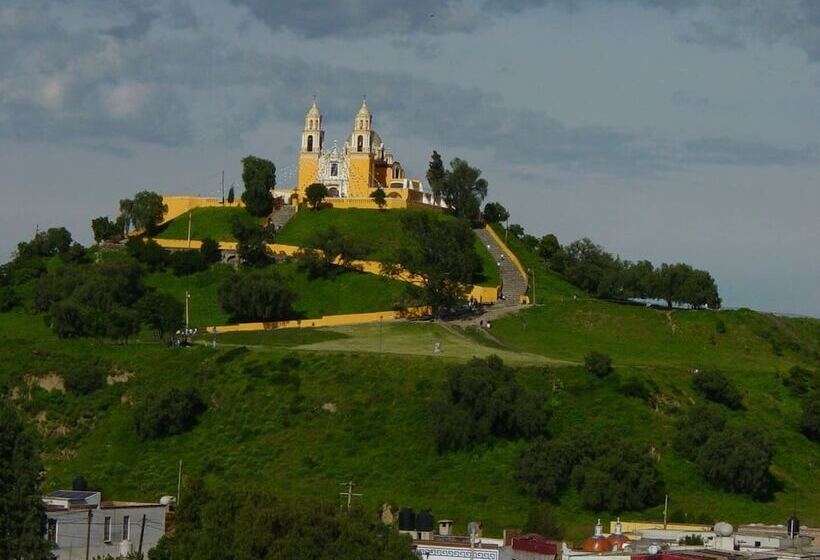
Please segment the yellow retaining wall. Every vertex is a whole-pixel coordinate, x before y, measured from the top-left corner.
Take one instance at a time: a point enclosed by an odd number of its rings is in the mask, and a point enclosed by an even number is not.
[[[622,532],[627,533],[634,533],[640,530],[651,529],[663,529],[664,525],[662,521],[656,522],[648,522],[636,521],[632,522],[626,521],[622,521]],[[676,523],[668,523],[666,527],[668,530],[702,532],[709,531],[713,528],[707,525]],[[610,533],[614,533],[615,529],[615,521],[610,521]]]
[[[233,203],[229,203],[226,201],[224,205],[221,202],[221,198],[213,197],[187,196],[163,195],[163,202],[168,206],[168,210],[163,217],[162,223],[167,222],[195,208],[214,207],[240,207],[244,206],[238,195]]]
[[[208,333],[244,332],[296,328],[305,328],[328,327],[385,321],[391,321],[415,317],[420,317],[430,313],[430,309],[426,307],[417,307],[405,310],[333,315],[312,319],[291,320],[287,321],[242,323],[231,325],[211,326],[206,329]]]

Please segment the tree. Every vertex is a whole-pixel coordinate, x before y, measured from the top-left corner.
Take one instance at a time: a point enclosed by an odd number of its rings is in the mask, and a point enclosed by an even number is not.
[[[563,528],[558,524],[551,507],[548,502],[538,501],[530,508],[524,530],[525,533],[536,533],[548,539],[557,540],[562,540],[564,536]]]
[[[722,374],[718,372],[707,370],[699,370],[694,375],[692,381],[694,390],[707,399],[726,406],[731,409],[739,409],[743,408],[742,395],[734,382]]]
[[[504,206],[497,202],[490,202],[485,205],[483,215],[486,222],[493,223],[501,223],[507,221],[510,217],[509,213]]]
[[[704,477],[716,487],[738,494],[748,494],[759,499],[767,498],[771,491],[771,482],[770,467],[773,455],[772,445],[757,428],[743,427],[745,428],[729,428],[708,439],[698,454],[697,464]]]
[[[88,395],[104,387],[106,383],[106,372],[99,364],[86,362],[69,367],[63,374],[66,389],[71,392],[78,395]]]
[[[314,231],[310,236],[307,244],[312,248],[299,251],[296,256],[300,268],[307,271],[311,278],[317,278],[321,277],[330,278],[334,277],[336,273],[346,268],[353,268],[353,261],[362,257],[366,249],[360,245],[355,238],[341,231],[335,225],[331,225],[326,228]]]
[[[610,356],[607,354],[593,351],[587,354],[584,359],[586,370],[600,378],[606,377],[608,375],[612,372],[612,362]]]
[[[439,197],[441,194],[442,182],[446,174],[440,154],[434,150],[431,156],[431,159],[426,176],[428,183],[432,190],[435,196]]]
[[[0,403],[0,558],[27,560],[46,560],[52,558],[48,541],[44,538],[45,530],[45,516],[40,490],[42,467],[33,437],[8,399],[3,399]]]
[[[182,434],[192,429],[196,424],[199,415],[208,408],[193,388],[179,389],[174,388],[151,394],[144,400],[135,406],[133,412],[134,425],[138,436],[144,440],[158,439],[163,437]]]
[[[315,210],[318,210],[324,200],[328,195],[327,187],[321,183],[313,183],[306,188],[305,193],[306,198],[311,207]]]
[[[543,433],[546,427],[547,415],[539,404],[539,399],[525,392],[517,382],[514,370],[504,365],[500,357],[492,355],[485,360],[475,358],[463,365],[450,367],[442,396],[434,401],[431,409],[436,440],[439,451],[456,450],[470,447],[488,440],[493,436],[509,439]]]
[[[222,256],[218,241],[211,238],[204,238],[201,243],[200,252],[206,264],[209,265],[217,263],[221,261]]]
[[[250,215],[257,217],[264,217],[271,213],[273,206],[273,196],[271,192],[276,186],[276,169],[274,164],[268,160],[250,155],[242,159],[243,169],[242,177],[245,187],[241,198],[245,205],[246,209]]]
[[[19,305],[22,301],[20,297],[13,286],[9,285],[0,285],[0,312],[6,312],[10,311]]]
[[[229,189],[227,196],[227,201],[229,204],[233,204],[235,200],[235,190],[233,184]]]
[[[370,196],[378,206],[380,210],[385,208],[387,204],[387,200],[385,192],[383,188],[379,187],[373,191]]]
[[[539,256],[547,263],[561,248],[557,238],[554,234],[546,234],[538,242],[537,251]]]
[[[155,192],[145,190],[140,192],[135,195],[134,199],[124,199],[120,201],[121,219],[127,231],[129,226],[137,230],[143,230],[149,235],[153,235],[168,209],[167,205],[164,204],[162,196]]]
[[[221,284],[218,290],[218,299],[222,308],[229,313],[234,321],[276,321],[290,319],[294,314],[292,307],[297,295],[286,285],[283,279],[275,271],[267,270],[260,270],[243,273],[234,273]]]
[[[83,308],[76,301],[68,300],[63,300],[52,305],[49,313],[50,317],[51,327],[55,334],[62,339],[87,336],[86,315]]]
[[[815,442],[820,443],[820,393],[814,392],[808,394],[802,401],[802,413],[799,426],[800,430],[806,437]]]
[[[185,276],[206,270],[208,265],[202,252],[198,250],[187,249],[171,252],[169,259],[170,266],[176,276]]]
[[[108,217],[103,216],[93,219],[91,223],[94,239],[96,243],[100,243],[104,241],[119,239],[124,235],[124,226],[122,217],[118,217],[115,221],[111,221]]]
[[[152,239],[145,239],[137,237],[132,237],[126,243],[126,249],[129,255],[146,266],[149,271],[154,272],[164,269],[168,264],[171,257],[170,252],[161,246]]]
[[[438,182],[438,193],[433,186],[435,195],[441,196],[455,216],[472,220],[478,216],[481,203],[487,194],[488,188],[487,181],[480,177],[481,173],[480,169],[469,166],[467,161],[456,158],[450,162],[451,169],[447,171],[443,179]]]
[[[508,233],[515,238],[520,239],[525,235],[525,231],[523,227],[519,224],[513,224],[508,227]]]
[[[60,227],[38,232],[29,242],[22,242],[17,245],[17,259],[30,259],[36,257],[49,257],[65,253],[70,249],[72,242],[72,237],[69,231],[65,227]]]
[[[127,342],[130,337],[139,332],[139,319],[136,312],[132,309],[120,306],[116,306],[107,312],[104,321],[105,328],[104,333],[107,338],[119,342]]]
[[[385,267],[385,271],[396,276],[402,269],[421,278],[423,286],[422,293],[423,303],[431,307],[435,315],[455,307],[466,299],[466,287],[471,281],[475,273],[480,270],[481,264],[474,247],[474,236],[467,223],[460,220],[443,220],[432,212],[422,211],[414,211],[403,215],[401,219],[406,236],[405,241],[398,250],[393,260],[400,268]]]
[[[234,216],[231,223],[231,228],[233,236],[237,239],[237,252],[241,262],[245,265],[255,267],[260,267],[268,264],[270,260],[269,253],[267,246],[267,234],[260,226],[253,221],[244,219],[238,216]]]
[[[156,332],[159,338],[164,340],[166,336],[174,333],[184,325],[184,305],[175,297],[167,293],[152,291],[144,295],[136,305],[137,311],[141,322]]]
[[[700,449],[710,437],[723,431],[726,425],[727,419],[725,412],[721,407],[711,404],[695,404],[676,422],[677,431],[674,441],[674,447],[681,455],[694,462]]]

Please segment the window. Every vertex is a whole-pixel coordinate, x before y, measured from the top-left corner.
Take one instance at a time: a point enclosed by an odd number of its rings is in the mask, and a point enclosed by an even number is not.
[[[49,518],[47,524],[47,541],[53,545],[58,545],[58,520]]]
[[[122,522],[122,540],[126,540],[130,538],[130,516],[124,516]]]
[[[363,150],[363,136],[361,135],[359,135],[357,141],[357,150],[358,152],[362,152]]]
[[[331,163],[330,171],[330,175],[334,177],[338,176],[338,165],[336,162],[332,162],[334,163]]]
[[[103,536],[103,542],[111,542],[111,517],[107,515],[104,519]]]
[[[313,135],[309,135],[307,139],[307,150],[308,152],[312,152],[313,150]]]
[[[761,545],[761,541],[755,541],[754,544],[755,547],[760,547]]]

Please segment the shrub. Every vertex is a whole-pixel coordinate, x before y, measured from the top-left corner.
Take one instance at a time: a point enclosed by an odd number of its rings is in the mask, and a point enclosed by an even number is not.
[[[806,396],[802,402],[802,414],[800,422],[800,431],[808,438],[813,441],[820,443],[820,393],[814,392]]]
[[[619,391],[624,395],[640,399],[651,404],[655,400],[655,395],[659,390],[658,386],[651,380],[636,376],[630,376],[619,383],[618,387]]]
[[[126,243],[126,247],[128,254],[138,261],[146,266],[149,271],[156,271],[161,270],[167,266],[170,258],[170,253],[153,240],[144,240],[141,238],[131,238]]]
[[[743,408],[742,399],[742,395],[734,382],[718,372],[704,370],[697,371],[693,377],[693,389],[707,399],[724,405],[731,409],[739,409]]]
[[[697,462],[699,469],[708,482],[719,488],[738,494],[748,494],[756,498],[766,498],[771,492],[771,477],[769,469],[772,461],[773,450],[770,444],[759,430],[749,427],[737,429],[729,428],[709,438],[699,452]]]
[[[169,293],[149,292],[135,305],[141,322],[156,332],[159,338],[164,339],[166,335],[174,333],[184,325],[184,305]]]
[[[548,503],[540,501],[530,508],[524,530],[527,533],[536,533],[549,539],[558,540],[562,540],[564,536],[564,531],[555,518],[552,508]]]
[[[715,323],[715,330],[717,334],[724,334],[727,332],[727,328],[725,323],[722,318],[717,318],[716,322]]]
[[[795,396],[801,396],[811,392],[818,388],[817,376],[808,369],[796,365],[791,368],[787,376],[783,378],[783,383],[790,391]]]
[[[208,265],[202,252],[195,250],[181,250],[170,253],[169,262],[170,266],[176,276],[183,276],[192,274],[206,270]]]
[[[513,370],[503,364],[502,360],[496,356],[491,356],[484,360],[475,358],[466,364],[451,367],[441,396],[433,402],[432,413],[436,440],[439,451],[462,449],[487,441],[492,437],[511,438],[533,435],[544,432],[548,416],[539,404],[539,399],[525,392],[518,384]]]
[[[585,357],[584,361],[586,369],[591,373],[600,378],[605,377],[612,372],[612,364],[610,356],[608,354],[597,352],[590,352]]]
[[[305,194],[307,201],[314,210],[319,209],[323,201],[328,195],[328,189],[323,183],[313,183],[305,189]]]
[[[7,312],[18,306],[21,302],[21,300],[12,286],[0,286],[0,312]]]
[[[234,321],[277,321],[291,318],[294,313],[292,307],[297,295],[286,285],[280,275],[272,270],[260,270],[242,273],[234,273],[221,284],[218,290],[218,299],[223,309],[231,315]]]
[[[168,436],[185,433],[194,427],[200,414],[206,410],[206,405],[193,388],[179,389],[174,388],[161,392],[152,394],[134,408],[133,415],[137,435],[144,440],[156,439]]]
[[[681,455],[691,460],[695,460],[700,447],[704,445],[710,437],[723,431],[727,421],[726,414],[721,407],[711,404],[695,404],[676,423],[677,431],[674,441],[674,447]]]
[[[83,364],[68,369],[63,375],[66,389],[71,392],[78,395],[86,395],[96,391],[104,386],[106,381],[106,371],[98,365],[94,364]]]
[[[208,265],[217,263],[221,261],[221,253],[218,242],[211,238],[204,238],[201,243],[200,252],[206,264]]]

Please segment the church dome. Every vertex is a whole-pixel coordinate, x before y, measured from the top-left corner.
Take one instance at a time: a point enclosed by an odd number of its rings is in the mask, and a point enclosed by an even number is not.
[[[592,536],[585,540],[582,546],[582,550],[588,552],[596,552],[600,553],[612,551],[612,544],[609,538],[601,536]]]

